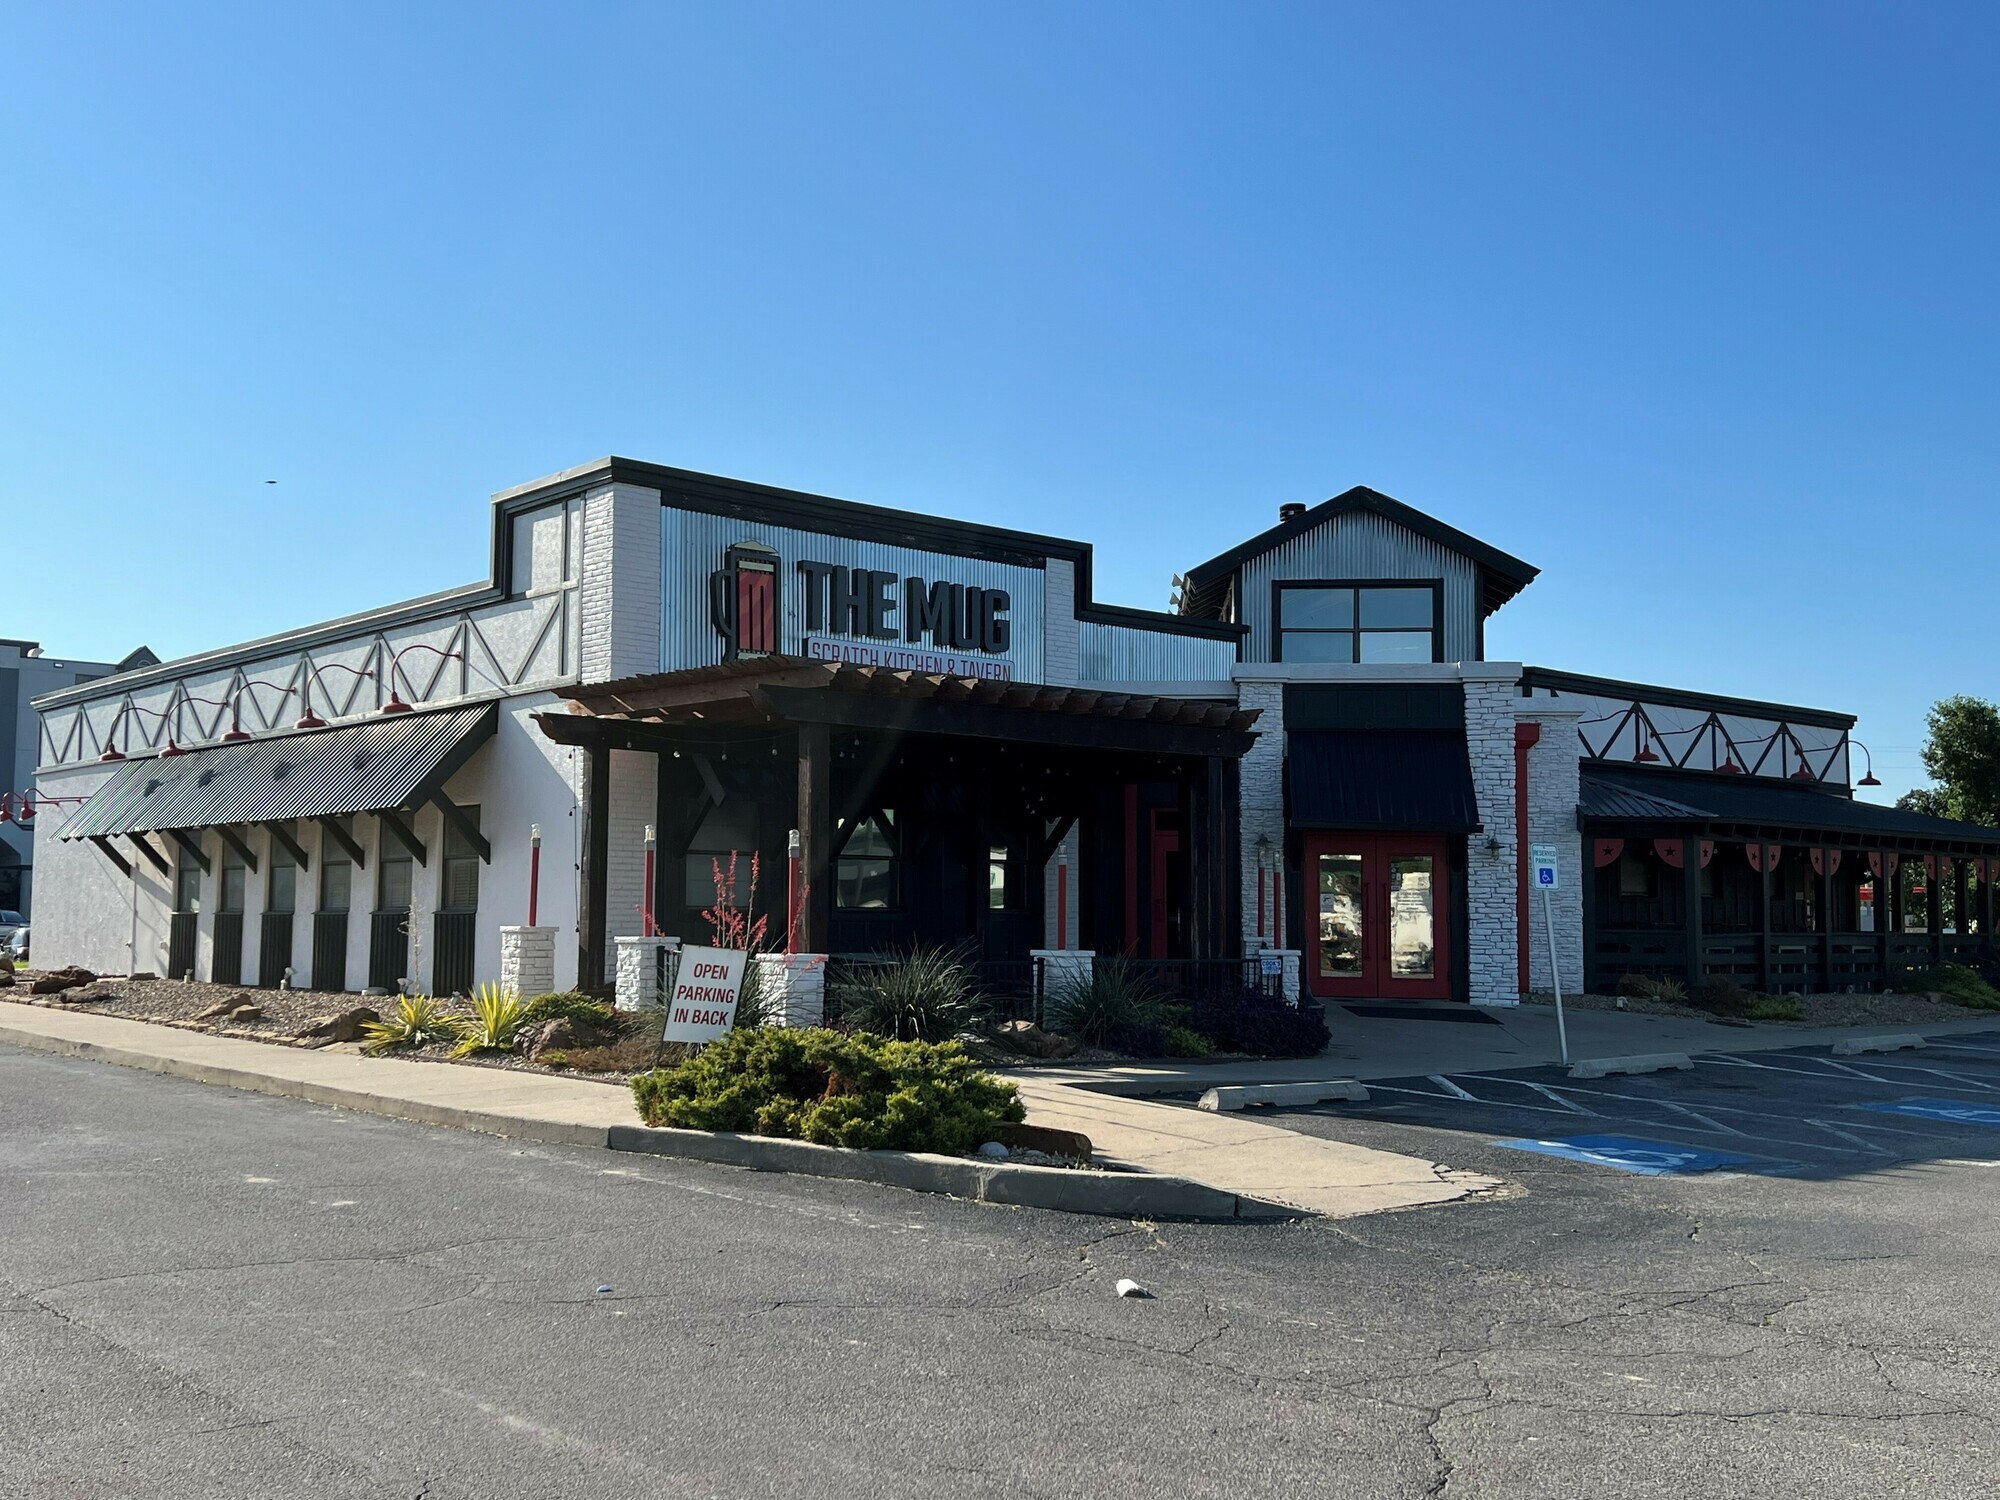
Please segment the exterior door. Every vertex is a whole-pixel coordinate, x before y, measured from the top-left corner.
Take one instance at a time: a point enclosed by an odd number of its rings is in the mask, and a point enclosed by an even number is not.
[[[1438,999],[1451,997],[1449,881],[1445,841],[1433,835],[1307,834],[1303,847],[1310,899],[1305,977],[1312,993],[1323,998]]]

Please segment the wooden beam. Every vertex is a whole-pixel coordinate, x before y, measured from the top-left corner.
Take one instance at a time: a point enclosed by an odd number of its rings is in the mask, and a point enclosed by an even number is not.
[[[491,865],[491,847],[489,841],[482,835],[476,822],[441,791],[433,794],[430,801],[475,850],[483,863]]]
[[[366,869],[365,851],[333,817],[322,817],[315,820],[322,831],[324,837],[330,839],[343,850],[356,868]]]
[[[129,833],[125,836],[155,868],[161,876],[171,878],[172,870],[170,862],[152,844],[146,835],[138,833]]]
[[[119,853],[108,836],[100,835],[93,835],[90,840],[108,860],[126,876],[131,877],[133,873],[133,865]]]
[[[258,860],[246,841],[231,827],[225,825],[216,825],[214,830],[223,841],[236,852],[251,872],[256,873],[259,869]]]
[[[580,898],[578,988],[590,992],[604,988],[610,948],[607,936],[610,792],[610,746],[601,738],[588,744],[585,762],[586,785],[584,796],[582,839],[582,887]]]
[[[297,867],[303,871],[310,868],[306,851],[284,824],[273,823],[267,825],[272,838],[289,854]]]
[[[191,837],[185,830],[175,829],[169,831],[172,838],[192,859],[200,870],[205,874],[212,874],[211,864],[198,839]]]
[[[830,734],[825,723],[804,723],[799,730],[796,810],[797,826],[801,834],[805,887],[800,924],[800,940],[807,952],[826,953],[832,903],[832,814],[830,790]]]
[[[427,867],[427,849],[399,811],[392,809],[382,809],[375,813],[378,820],[412,856],[420,867]]]

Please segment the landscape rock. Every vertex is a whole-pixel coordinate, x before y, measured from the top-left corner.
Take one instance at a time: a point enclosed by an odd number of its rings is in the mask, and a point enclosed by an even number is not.
[[[109,1002],[115,998],[109,991],[92,988],[65,992],[61,997],[64,1004],[96,1003]]]
[[[1009,1157],[1010,1153],[1007,1146],[997,1141],[989,1141],[982,1144],[978,1149],[978,1155],[989,1160],[1004,1161]]]
[[[1082,1132],[1015,1122],[999,1122],[994,1128],[994,1138],[1013,1152],[1027,1151],[1086,1162],[1091,1160],[1094,1148],[1090,1138]]]
[[[264,1009],[259,1005],[252,1003],[240,1005],[228,1014],[227,1019],[236,1022],[248,1022],[261,1020],[264,1015]]]
[[[329,1042],[352,1042],[361,1039],[364,1025],[380,1020],[378,1012],[370,1007],[358,1006],[334,1014],[316,1018],[305,1026],[298,1034],[301,1038],[322,1038]]]
[[[212,1020],[230,1016],[242,1007],[253,1003],[247,994],[239,992],[213,1004],[195,1017],[199,1020]]]
[[[30,993],[40,995],[54,994],[95,983],[98,977],[94,972],[76,967],[67,967],[44,974],[30,984]]]
[[[11,963],[0,960],[0,988],[10,988],[16,984],[14,969]]]
[[[1029,1020],[1012,1020],[1002,1024],[995,1033],[995,1041],[1003,1048],[1027,1056],[1045,1059],[1058,1059],[1073,1055],[1078,1047],[1073,1039],[1046,1031]]]
[[[544,1053],[554,1050],[565,1050],[578,1044],[577,1031],[568,1017],[557,1017],[523,1029],[517,1040],[517,1048],[531,1061],[539,1061]]]

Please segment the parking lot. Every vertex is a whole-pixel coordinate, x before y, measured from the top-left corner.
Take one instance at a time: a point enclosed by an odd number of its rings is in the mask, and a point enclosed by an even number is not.
[[[1935,1039],[1923,1050],[1833,1058],[1825,1046],[1784,1051],[1696,1054],[1694,1069],[1581,1081],[1557,1066],[1369,1080],[1366,1102],[1332,1102],[1309,1109],[1257,1113],[1277,1124],[1303,1116],[1347,1118],[1473,1134],[1486,1146],[1653,1176],[1719,1171],[1805,1178],[1844,1176],[1910,1161],[2000,1158],[2000,1030]]]

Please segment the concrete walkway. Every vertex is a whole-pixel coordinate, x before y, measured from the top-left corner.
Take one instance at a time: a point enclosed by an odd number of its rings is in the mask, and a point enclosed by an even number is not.
[[[1161,1061],[1102,1067],[1040,1067],[1007,1075],[1134,1096],[1197,1091],[1226,1084],[1384,1078],[1493,1071],[1558,1064],[1560,1052],[1553,1006],[1530,1005],[1485,1011],[1499,1023],[1333,1016],[1334,1039],[1327,1051],[1311,1059],[1212,1063]],[[1817,1046],[1873,1035],[1918,1033],[1927,1036],[1994,1030],[2000,1013],[1970,1012],[1964,1021],[1813,1028],[1769,1023],[1727,1027],[1707,1020],[1574,1008],[1566,1012],[1571,1060],[1661,1052],[1739,1052]]]
[[[605,1146],[613,1130],[641,1124],[628,1089],[542,1074],[284,1047],[75,1011],[0,1003],[0,1041],[358,1111],[554,1144]],[[1242,1119],[1103,1095],[1038,1074],[1016,1078],[1031,1123],[1084,1131],[1109,1162],[1165,1177],[1178,1178],[1239,1197],[1327,1216],[1346,1216],[1453,1201],[1495,1185],[1494,1179],[1447,1171],[1421,1159],[1318,1138]]]

